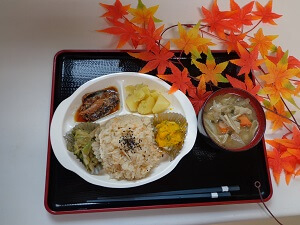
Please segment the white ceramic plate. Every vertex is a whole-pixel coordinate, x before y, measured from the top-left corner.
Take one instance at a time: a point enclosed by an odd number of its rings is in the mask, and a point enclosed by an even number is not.
[[[192,105],[186,96],[181,91],[177,91],[173,94],[168,94],[168,90],[170,89],[170,85],[155,76],[131,72],[125,72],[106,75],[89,81],[81,86],[68,98],[63,101],[57,108],[54,114],[51,122],[50,133],[51,144],[55,155],[60,163],[66,168],[74,172],[90,183],[106,187],[117,188],[125,188],[143,185],[154,181],[168,174],[175,168],[178,163],[192,148],[195,142],[197,133],[197,119]],[[67,150],[64,135],[69,131],[78,123],[74,121],[74,115],[81,104],[81,99],[84,94],[112,86],[116,87],[118,89],[120,97],[120,109],[116,112],[95,122],[103,123],[113,117],[131,113],[127,108],[125,101],[126,95],[125,90],[125,86],[143,83],[148,85],[150,89],[155,89],[164,95],[171,103],[169,112],[176,112],[186,116],[188,127],[186,138],[182,149],[177,157],[173,161],[167,160],[162,161],[156,168],[154,168],[148,176],[142,179],[133,181],[111,179],[108,174],[103,173],[99,175],[92,175],[88,173],[81,162],[76,157],[73,153]]]

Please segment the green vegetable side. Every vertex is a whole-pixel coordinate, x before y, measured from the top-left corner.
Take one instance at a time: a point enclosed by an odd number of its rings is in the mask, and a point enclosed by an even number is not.
[[[95,156],[92,150],[92,144],[95,140],[95,135],[98,131],[100,127],[99,124],[91,123],[87,122],[89,123],[81,123],[77,125],[69,132],[65,135],[65,139],[67,143],[67,149],[71,152],[73,152],[76,156],[83,164],[89,173],[96,174],[98,170],[99,170],[101,165],[97,158]]]

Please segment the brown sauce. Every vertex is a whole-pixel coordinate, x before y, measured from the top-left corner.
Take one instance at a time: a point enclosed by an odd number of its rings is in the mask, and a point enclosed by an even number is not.
[[[80,115],[80,107],[79,107],[76,112],[74,116],[74,120],[77,122],[88,122],[87,120]],[[120,100],[119,103],[109,111],[108,115],[113,113],[119,110],[120,108]],[[118,89],[115,87],[112,86],[107,88],[101,89],[102,90],[112,90],[118,93]]]

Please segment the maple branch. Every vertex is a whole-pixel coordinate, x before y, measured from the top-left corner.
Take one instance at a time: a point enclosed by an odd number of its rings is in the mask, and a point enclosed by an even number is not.
[[[254,30],[262,21],[261,19],[258,23],[249,30],[246,32],[244,33],[246,34]]]
[[[199,82],[200,80],[195,77],[194,77],[189,74],[188,77],[194,80]]]
[[[227,41],[223,39],[216,35],[209,32],[205,31],[201,29],[200,30],[200,31],[210,36],[223,41]],[[225,33],[225,35],[229,36],[228,35],[228,34]]]
[[[287,136],[293,133],[290,129],[289,130],[288,128],[289,132],[282,136],[282,139],[286,138]],[[286,128],[287,128],[287,127],[286,126]]]
[[[267,74],[260,65],[259,67],[258,65],[259,70],[265,75]]]
[[[171,26],[166,28],[161,34],[162,37],[167,30],[168,32],[168,30],[178,26],[179,25],[173,25]]]
[[[283,126],[290,132],[285,135],[287,135],[293,132],[283,123]]]
[[[252,72],[253,78],[254,76],[255,82],[256,82],[261,86],[259,87],[263,87],[263,86],[254,74]],[[270,101],[270,98],[267,94],[267,97]]]
[[[283,103],[287,109],[293,119],[295,124],[297,125],[298,129],[300,129],[300,125],[298,124],[296,119],[291,111],[282,97],[280,96],[281,99]]]
[[[273,110],[262,105],[262,109],[263,108],[277,115],[278,116],[279,116],[288,120],[295,124],[299,127],[299,125],[293,120],[281,114],[280,114],[275,110]],[[288,127],[287,129],[289,130]]]

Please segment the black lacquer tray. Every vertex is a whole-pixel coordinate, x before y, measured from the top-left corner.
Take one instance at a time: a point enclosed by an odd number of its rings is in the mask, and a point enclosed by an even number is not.
[[[272,190],[265,152],[264,142],[262,141],[255,147],[248,151],[236,153],[227,152],[214,149],[204,141],[199,133],[192,151],[182,159],[174,170],[163,178],[148,184],[132,188],[121,189],[107,188],[90,184],[74,173],[64,168],[57,160],[52,150],[49,141],[45,191],[45,207],[50,213],[57,214],[137,209],[206,205],[221,204],[232,204],[256,202],[260,201],[258,190],[254,185],[255,181],[260,181],[262,195],[264,202],[272,196]],[[146,63],[131,57],[125,52],[79,51],[66,50],[57,53],[54,60],[52,94],[50,120],[57,106],[68,97],[81,85],[91,79],[107,74],[119,72],[138,72]],[[231,196],[215,198],[187,194],[189,190],[221,186],[239,186],[240,190],[231,192]],[[238,57],[235,53],[214,52],[214,56],[217,63]],[[199,71],[192,66],[188,57],[181,57],[181,61],[189,70],[191,74],[198,75]],[[231,63],[224,72],[233,76],[238,73],[238,68]],[[165,198],[151,193],[162,192],[169,193],[169,197]],[[173,191],[177,192],[170,195]]]

